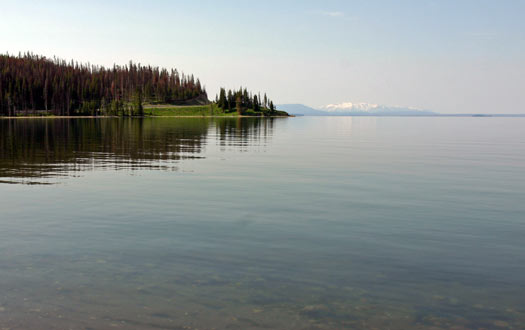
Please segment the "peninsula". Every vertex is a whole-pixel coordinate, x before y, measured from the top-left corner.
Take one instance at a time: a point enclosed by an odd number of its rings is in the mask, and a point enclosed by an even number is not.
[[[199,79],[176,70],[142,65],[131,62],[124,66],[115,65],[111,68],[80,63],[74,61],[68,62],[57,58],[49,59],[45,57],[27,53],[16,56],[8,55],[0,55],[0,116],[7,117],[64,116],[116,116],[121,117],[170,116],[289,116],[286,112],[277,110],[266,94],[262,97],[243,88],[232,90],[221,89],[214,102],[209,101],[207,93]]]

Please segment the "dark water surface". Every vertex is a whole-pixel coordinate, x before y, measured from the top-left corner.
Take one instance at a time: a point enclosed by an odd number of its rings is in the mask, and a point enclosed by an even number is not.
[[[354,329],[525,329],[525,118],[302,118],[280,119],[75,119],[0,120],[0,329]]]

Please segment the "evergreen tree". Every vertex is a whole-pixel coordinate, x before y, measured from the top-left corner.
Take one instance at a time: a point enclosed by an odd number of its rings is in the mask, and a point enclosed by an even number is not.
[[[142,92],[140,88],[137,88],[136,92],[135,93],[134,107],[135,109],[136,115],[141,117],[144,116],[143,99]]]
[[[224,88],[221,88],[220,90],[220,94],[218,104],[219,107],[225,109],[228,107],[227,104],[228,102],[226,96],[226,92]]]
[[[233,106],[235,101],[234,99],[233,92],[230,90],[229,89],[227,102],[228,104],[228,111],[231,112],[233,111]]]
[[[237,95],[236,100],[236,108],[238,115],[242,115],[243,114],[242,101],[242,97],[240,91]]]
[[[257,95],[254,95],[253,100],[253,108],[255,112],[259,112],[260,111],[260,107]]]

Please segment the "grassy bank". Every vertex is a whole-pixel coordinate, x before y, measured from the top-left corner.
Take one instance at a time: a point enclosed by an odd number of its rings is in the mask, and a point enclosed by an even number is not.
[[[214,104],[209,105],[182,106],[166,105],[153,105],[155,106],[148,105],[144,106],[144,113],[146,116],[163,117],[190,116],[236,116],[236,113],[227,113],[225,112]]]
[[[209,105],[183,106],[163,105],[148,105],[144,106],[144,112],[146,116],[160,117],[195,116],[215,116],[236,117],[238,116],[237,112],[226,112],[215,104],[211,104]],[[243,116],[289,116],[285,111],[276,111],[271,113],[267,110],[256,112],[252,109],[247,109],[243,112]]]
[[[144,116],[149,117],[238,117],[239,115],[236,111],[230,112],[225,111],[215,104],[203,105],[187,105],[183,106],[167,105],[159,104],[161,105],[144,105]],[[1,118],[39,118],[43,117],[48,118],[77,118],[114,117],[118,117],[120,116],[104,115],[99,114],[94,116],[84,115],[59,116],[53,115],[49,112],[43,111],[32,111],[30,112],[22,111],[11,117],[0,117]],[[245,109],[242,116],[260,117],[265,116],[269,117],[284,116],[289,116],[285,111],[278,111],[270,112],[267,108],[257,112],[252,109]]]

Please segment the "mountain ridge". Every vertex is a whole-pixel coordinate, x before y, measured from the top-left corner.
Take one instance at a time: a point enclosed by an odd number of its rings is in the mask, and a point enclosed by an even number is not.
[[[294,115],[317,116],[412,116],[417,115],[419,116],[432,115],[438,114],[430,111],[411,108],[388,106],[365,103],[348,103],[334,104],[330,104],[319,109],[312,108],[303,104],[286,104],[278,105],[278,108]]]

